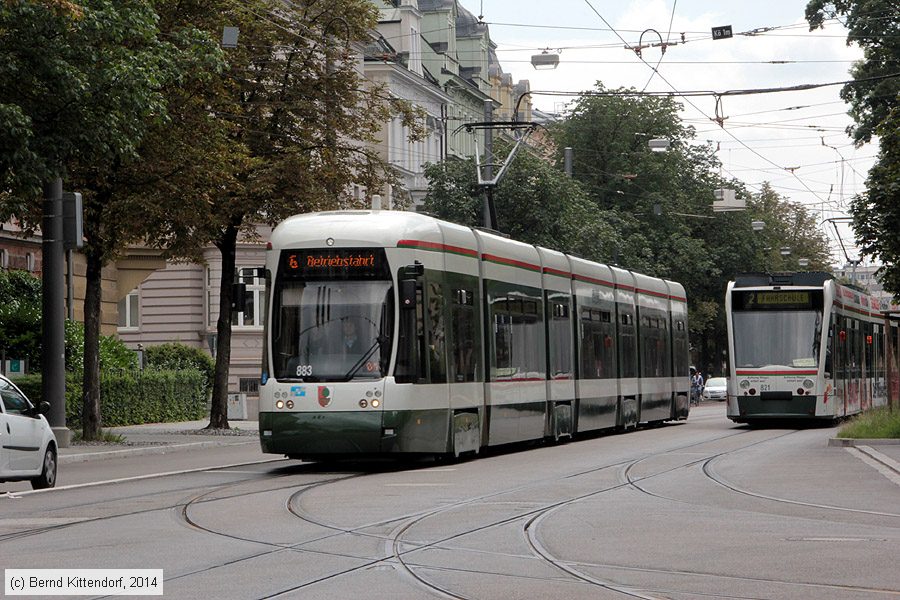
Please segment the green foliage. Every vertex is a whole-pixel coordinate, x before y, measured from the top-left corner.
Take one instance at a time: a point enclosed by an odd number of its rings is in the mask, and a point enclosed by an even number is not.
[[[156,15],[149,4],[140,0],[82,0],[78,16],[44,3],[17,1],[0,4],[0,92],[0,188],[15,190],[19,204],[12,209],[20,215],[30,212],[25,204],[39,192],[41,182],[62,174],[62,168],[74,160],[94,168],[136,156],[136,149],[150,119],[164,118],[166,107],[159,89],[168,81],[175,47],[157,38]]]
[[[806,7],[806,16],[811,30],[824,27],[827,19],[838,18],[848,30],[847,45],[855,44],[864,50],[864,59],[853,64],[851,72],[854,82],[845,85],[841,91],[841,97],[851,105],[850,114],[856,125],[847,129],[858,146],[870,141],[880,124],[886,121],[891,110],[900,104],[900,80],[897,76],[897,61],[900,56],[900,13],[896,0],[810,0]]]
[[[878,159],[867,178],[867,191],[853,199],[850,208],[857,242],[864,256],[871,256],[883,264],[878,274],[886,290],[894,294],[895,300],[900,301],[900,204],[900,149],[900,79],[897,75],[897,65],[900,58],[900,14],[895,0],[811,0],[806,6],[806,15],[811,30],[823,26],[826,19],[838,17],[849,30],[847,44],[859,45],[864,50],[864,58],[853,65],[851,72],[854,81],[845,85],[840,95],[851,105],[850,114],[856,125],[847,129],[858,146],[868,142],[876,135],[880,138]]]
[[[127,347],[121,340],[114,336],[101,336],[99,347],[101,369],[133,369],[137,367],[137,357],[135,352]],[[84,367],[84,324],[67,320],[65,325],[66,343],[66,370],[81,373]]]
[[[203,375],[207,392],[211,391],[215,372],[215,362],[207,353],[200,349],[177,343],[168,343],[144,348],[145,367],[161,370],[178,370],[193,369],[198,371]]]
[[[869,439],[900,438],[900,411],[895,407],[891,413],[885,406],[861,414],[855,417],[838,432],[838,438]]]
[[[40,363],[41,323],[42,314],[41,299],[41,280],[24,271],[0,271],[0,352],[8,358],[27,359],[32,368],[38,368]]]
[[[99,436],[95,437],[96,441],[100,441],[109,443],[118,444],[124,443],[126,440],[125,436],[107,431],[102,430]],[[74,431],[73,438],[74,442],[84,441],[83,435],[81,431]]]
[[[202,419],[206,414],[206,383],[204,377],[198,370],[115,370],[103,371],[101,377],[101,413],[105,427],[162,422],[173,422]],[[82,379],[74,373],[66,373],[66,424],[71,428],[81,427],[82,419]],[[42,400],[40,375],[28,375],[14,380],[34,404]]]
[[[883,264],[878,273],[885,290],[894,294],[895,301],[900,302],[900,199],[900,133],[900,106],[893,109],[889,117],[877,130],[881,136],[879,158],[868,174],[867,192],[854,198],[851,204],[851,212],[857,240],[863,253],[873,257]]]
[[[514,239],[549,248],[577,254],[586,258],[604,261],[611,253],[618,237],[614,228],[604,216],[609,217],[594,209],[581,185],[542,159],[526,151],[522,151],[515,158],[493,194],[500,229]],[[475,159],[464,160],[452,159],[439,164],[427,165],[425,174],[429,181],[429,190],[425,199],[425,210],[440,218],[470,226],[481,226],[484,193],[477,188]],[[505,156],[511,148],[499,141],[495,146],[497,156]]]

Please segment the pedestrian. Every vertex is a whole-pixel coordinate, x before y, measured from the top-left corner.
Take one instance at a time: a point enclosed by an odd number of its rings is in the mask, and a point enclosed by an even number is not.
[[[700,399],[703,387],[703,377],[698,369],[691,377],[691,395],[690,404],[699,406],[700,402]]]

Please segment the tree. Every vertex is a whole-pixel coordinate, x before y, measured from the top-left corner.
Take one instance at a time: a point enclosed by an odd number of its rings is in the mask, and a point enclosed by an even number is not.
[[[850,210],[857,241],[863,254],[873,257],[884,264],[878,272],[885,290],[893,293],[895,300],[900,302],[900,232],[900,162],[900,106],[894,108],[887,118],[877,129],[881,144],[878,160],[869,172],[867,180],[867,192],[852,199]]]
[[[0,5],[0,87],[0,143],[0,189],[7,190],[0,217],[15,214],[32,225],[40,221],[39,184],[66,175],[86,191],[86,225],[88,269],[88,286],[85,303],[84,438],[93,440],[100,432],[99,393],[99,354],[100,268],[113,252],[143,232],[147,232],[147,221],[131,219],[115,230],[100,216],[111,203],[118,168],[137,159],[139,145],[150,127],[166,119],[166,98],[161,89],[177,80],[184,54],[179,47],[158,37],[157,15],[150,4],[137,0],[84,0],[80,2],[30,2],[19,0]]]
[[[594,206],[610,221],[621,241],[614,255],[605,259],[634,270],[683,283],[689,302],[689,319],[693,345],[703,368],[719,369],[726,348],[724,298],[727,282],[740,272],[794,270],[779,253],[780,246],[792,245],[794,259],[801,253],[810,259],[812,268],[827,268],[828,262],[827,244],[808,213],[775,194],[767,184],[756,194],[749,192],[739,181],[723,179],[718,173],[719,163],[711,146],[694,143],[694,130],[682,124],[678,115],[679,105],[670,97],[641,96],[633,90],[608,90],[599,83],[591,95],[581,96],[570,116],[557,128],[556,137],[559,148],[568,146],[574,149],[574,175],[582,182]],[[712,213],[713,189],[729,187],[748,202],[748,210],[728,213]],[[650,138],[668,138],[670,147],[666,153],[652,153],[646,145]],[[753,220],[763,220],[767,227],[757,236],[750,225]]]
[[[326,3],[311,1],[252,0],[240,3],[220,2],[211,16],[200,2],[186,3],[180,12],[172,14],[173,23],[193,23],[209,32],[220,32],[223,24],[239,27],[238,47],[227,50],[228,68],[207,88],[204,99],[209,112],[226,127],[231,154],[221,181],[211,183],[203,193],[184,200],[178,210],[186,219],[170,219],[155,240],[175,256],[196,257],[200,249],[212,244],[222,256],[222,276],[219,286],[216,365],[209,428],[227,428],[228,367],[230,360],[233,287],[238,239],[254,235],[258,223],[274,224],[291,214],[353,205],[348,191],[353,183],[374,191],[394,179],[392,170],[380,159],[371,144],[383,123],[399,114],[418,133],[417,115],[407,104],[391,99],[382,88],[368,84],[357,70],[358,51],[377,22],[376,6],[367,0],[338,0]]]
[[[854,81],[845,85],[841,91],[841,97],[851,105],[849,113],[857,125],[847,128],[857,145],[869,142],[880,124],[884,122],[893,108],[899,104],[900,79],[897,75],[897,61],[900,56],[900,11],[895,0],[810,0],[806,7],[806,17],[811,30],[823,28],[827,19],[844,18],[843,23],[848,30],[847,46],[854,43],[863,49],[864,59],[853,64],[850,73]]]
[[[542,159],[525,150],[518,153],[494,193],[494,197],[500,229],[514,239],[549,248],[577,254],[593,260],[601,260],[610,254],[619,240],[615,231],[604,216],[594,209],[581,185]],[[427,165],[425,173],[429,181],[429,190],[425,199],[425,210],[441,218],[468,226],[482,226],[481,218],[484,195],[477,185],[475,160],[448,159],[442,163]],[[502,141],[495,142],[498,157],[505,155],[508,149]]]
[[[884,263],[878,272],[885,289],[900,300],[900,219],[900,153],[896,147],[900,137],[900,79],[897,75],[897,62],[900,57],[900,13],[894,0],[812,0],[807,4],[806,15],[811,29],[822,27],[825,19],[841,17],[849,31],[847,44],[856,43],[864,50],[864,58],[852,66],[851,73],[854,81],[844,86],[840,95],[851,104],[850,114],[856,125],[847,129],[857,145],[868,143],[875,134],[880,137],[878,160],[867,177],[867,191],[852,200],[850,208],[857,243],[863,255],[870,256]]]

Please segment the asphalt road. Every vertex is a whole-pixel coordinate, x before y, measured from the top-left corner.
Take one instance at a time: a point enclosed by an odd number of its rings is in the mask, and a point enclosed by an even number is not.
[[[860,458],[856,450],[827,446],[834,428],[752,429],[727,422],[721,404],[695,408],[688,422],[562,444],[505,451],[458,463],[359,462],[319,465],[264,457],[253,443],[186,453],[65,465],[67,487],[43,492],[0,495],[0,559],[4,568],[163,569],[166,598],[371,598],[400,599],[665,598],[842,599],[900,598],[900,484]]]

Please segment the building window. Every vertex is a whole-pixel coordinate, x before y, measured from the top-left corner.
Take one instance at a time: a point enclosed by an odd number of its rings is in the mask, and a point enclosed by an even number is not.
[[[259,386],[260,382],[259,378],[240,378],[239,383],[239,392],[251,395],[259,395]]]
[[[245,307],[243,311],[234,313],[232,322],[235,327],[252,327],[257,328],[262,326],[262,320],[264,312],[262,304],[264,287],[263,280],[256,275],[257,268],[240,268],[238,271],[238,282],[246,284],[245,301]]]
[[[4,249],[0,249],[0,268],[4,269],[8,269],[8,251]]]
[[[35,272],[35,257],[34,253],[28,252],[26,255],[26,270],[29,272]]]
[[[118,302],[118,325],[119,329],[137,329],[140,324],[139,301],[139,294],[137,289],[135,289]]]

